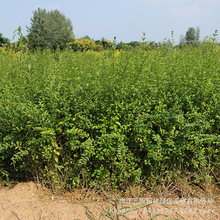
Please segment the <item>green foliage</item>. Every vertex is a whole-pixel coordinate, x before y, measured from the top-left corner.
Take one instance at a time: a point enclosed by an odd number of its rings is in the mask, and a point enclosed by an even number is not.
[[[67,45],[67,46],[75,51],[86,51],[88,50],[99,51],[103,49],[104,49],[102,44],[100,41],[99,43],[92,40],[87,37],[79,39],[77,39],[74,37],[72,37],[70,42]]]
[[[14,40],[17,35],[19,37],[18,42],[17,40],[14,44],[13,42],[13,47],[14,51],[18,52],[19,51],[26,52],[27,54],[29,50],[28,43],[29,45],[29,41],[27,37],[23,35],[21,26],[20,26],[14,31],[14,35],[13,38]]]
[[[58,50],[53,53],[49,50],[37,51],[31,54],[21,54],[17,55],[9,51],[5,53],[0,52],[0,173],[0,178],[19,179],[38,177],[45,183],[50,184],[54,187],[73,188],[80,186],[110,186],[114,188],[124,188],[139,182],[147,183],[152,178],[158,183],[164,180],[168,173],[197,174],[196,179],[197,183],[202,181],[206,173],[218,182],[220,159],[220,106],[219,102],[220,66],[219,60],[220,54],[219,47],[213,43],[204,43],[197,47],[186,46],[184,50],[172,47],[159,46],[152,50],[145,50],[144,46],[136,47],[132,50],[124,51],[116,51],[112,50],[98,52],[90,51],[74,53],[68,49],[62,52]],[[175,176],[171,176],[169,181],[174,181]]]
[[[132,41],[126,44],[129,45],[133,47],[137,47],[140,46],[140,42],[134,41]]]
[[[198,44],[200,36],[200,30],[198,26],[196,29],[194,27],[190,27],[187,31],[185,37],[186,43],[196,45]]]
[[[140,42],[134,41],[132,41],[128,43],[123,43],[122,41],[116,45],[116,49],[120,50],[123,49],[131,49],[137,47],[139,47],[141,45]]]
[[[86,39],[89,40],[93,40],[87,35],[84,36],[79,39],[80,40]]]
[[[48,48],[53,49],[60,48],[62,49],[66,47],[66,43],[69,42],[70,39],[73,35],[73,30],[72,25],[70,19],[67,18],[57,10],[47,12],[45,9],[41,9],[39,8],[33,12],[33,16],[31,19],[31,27],[27,29],[29,33],[28,36],[30,42],[31,48],[35,49],[40,47],[41,48]]]
[[[98,51],[112,49],[114,43],[109,40],[102,39],[102,41],[98,40],[97,41],[91,40],[89,36],[86,36],[79,39],[74,38],[76,37],[72,37],[70,41],[67,45],[67,46],[75,51],[87,51],[89,50]]]
[[[3,47],[5,45],[3,44],[8,44],[9,43],[9,39],[4,37],[3,36],[1,32],[0,35],[0,47]]]
[[[113,44],[110,40],[107,40],[103,38],[101,39],[102,47],[103,45],[104,49],[108,49],[112,48]]]

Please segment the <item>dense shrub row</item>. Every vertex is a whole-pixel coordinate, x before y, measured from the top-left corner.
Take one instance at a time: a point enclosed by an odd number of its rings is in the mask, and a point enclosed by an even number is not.
[[[68,44],[67,42],[67,47],[68,47],[74,50],[75,51],[88,51],[86,50],[100,51],[104,49],[111,49],[113,47],[113,43],[111,41],[103,39],[100,41],[95,41],[87,38],[77,39],[74,37],[72,37],[70,42]]]
[[[0,51],[0,179],[23,179],[37,177],[53,186],[65,188],[74,188],[81,185],[88,186],[98,186],[125,187],[135,183],[154,181],[163,182],[175,181],[175,174],[182,176],[192,174],[194,182],[201,183],[206,175],[218,181],[220,158],[219,154],[220,146],[220,106],[219,102],[220,88],[220,49],[214,45],[204,43],[197,48],[189,46],[183,49],[159,47],[152,51],[143,50],[139,47],[133,50],[126,51],[78,52],[67,51],[53,53],[47,50],[29,55]]]

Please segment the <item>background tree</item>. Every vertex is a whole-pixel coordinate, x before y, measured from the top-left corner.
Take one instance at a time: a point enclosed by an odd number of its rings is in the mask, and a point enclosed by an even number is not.
[[[180,38],[180,43],[179,44],[180,46],[186,43],[186,39],[184,35],[181,35]]]
[[[83,40],[81,39],[93,40],[87,35],[84,36],[78,39]]]
[[[116,49],[119,50],[124,49],[126,46],[126,44],[121,41],[121,42],[116,45]]]
[[[135,47],[140,46],[140,42],[136,41],[132,41],[126,44],[133,47]]]
[[[113,44],[113,42],[104,38],[103,36],[101,39],[101,43],[104,49],[108,49],[112,48]]]
[[[3,45],[9,43],[9,39],[4,37],[3,36],[1,32],[0,35],[0,47],[5,46]]]
[[[199,41],[200,35],[200,30],[198,26],[196,29],[194,27],[190,27],[187,31],[185,37],[186,42],[188,42]]]
[[[196,40],[199,41],[200,37],[200,28],[198,26],[196,29]]]
[[[58,47],[62,49],[66,46],[66,42],[67,44],[73,35],[73,30],[72,25],[70,19],[67,18],[57,10],[47,12],[45,9],[41,9],[39,8],[33,12],[33,16],[31,19],[31,28],[27,27],[28,31],[29,32],[28,37],[30,44],[30,46],[34,49],[38,48],[36,47],[45,48],[55,49]]]
[[[172,43],[171,39],[169,39],[165,38],[163,42],[163,45],[168,47],[172,47]]]

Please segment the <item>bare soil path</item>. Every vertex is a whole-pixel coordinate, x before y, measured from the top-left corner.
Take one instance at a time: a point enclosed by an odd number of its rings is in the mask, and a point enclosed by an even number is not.
[[[97,200],[93,201],[91,196],[89,201],[76,200],[76,194],[59,196],[47,192],[40,186],[32,182],[28,183],[19,183],[12,187],[4,187],[0,188],[0,220],[66,220],[109,219],[107,213],[112,216],[112,219],[118,219],[115,217],[119,215],[119,219],[126,219],[122,215],[128,210],[124,209],[119,210],[114,204],[103,200]],[[133,198],[128,199],[120,199],[121,205],[128,206],[136,206],[138,201],[140,203],[152,200],[153,204],[149,206],[139,207],[135,209],[131,209],[126,215],[129,220],[150,219],[155,214],[161,213],[161,214],[151,219],[160,220],[175,218],[191,220],[195,219],[200,220],[216,220],[220,219],[220,211],[219,200],[210,198],[204,199],[189,198],[188,200],[172,199],[154,200],[149,195],[137,201]]]

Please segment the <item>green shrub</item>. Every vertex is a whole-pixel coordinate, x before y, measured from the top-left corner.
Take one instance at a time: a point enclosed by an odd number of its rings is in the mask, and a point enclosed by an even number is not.
[[[0,178],[21,179],[26,179],[39,177],[44,183],[50,183],[53,187],[72,188],[79,186],[96,186],[127,187],[142,180],[146,182],[151,178],[155,178],[160,183],[168,173],[179,173],[183,174],[200,172],[200,177],[207,172],[215,180],[219,173],[220,114],[219,89],[220,79],[219,48],[212,44],[208,45],[204,43],[197,47],[187,47],[183,49],[162,47],[147,51],[139,47],[129,51],[122,51],[116,53],[112,51],[74,53],[70,50],[51,52],[46,50],[42,52],[38,51],[29,55],[22,54],[18,56],[9,51],[0,53],[0,131]]]

